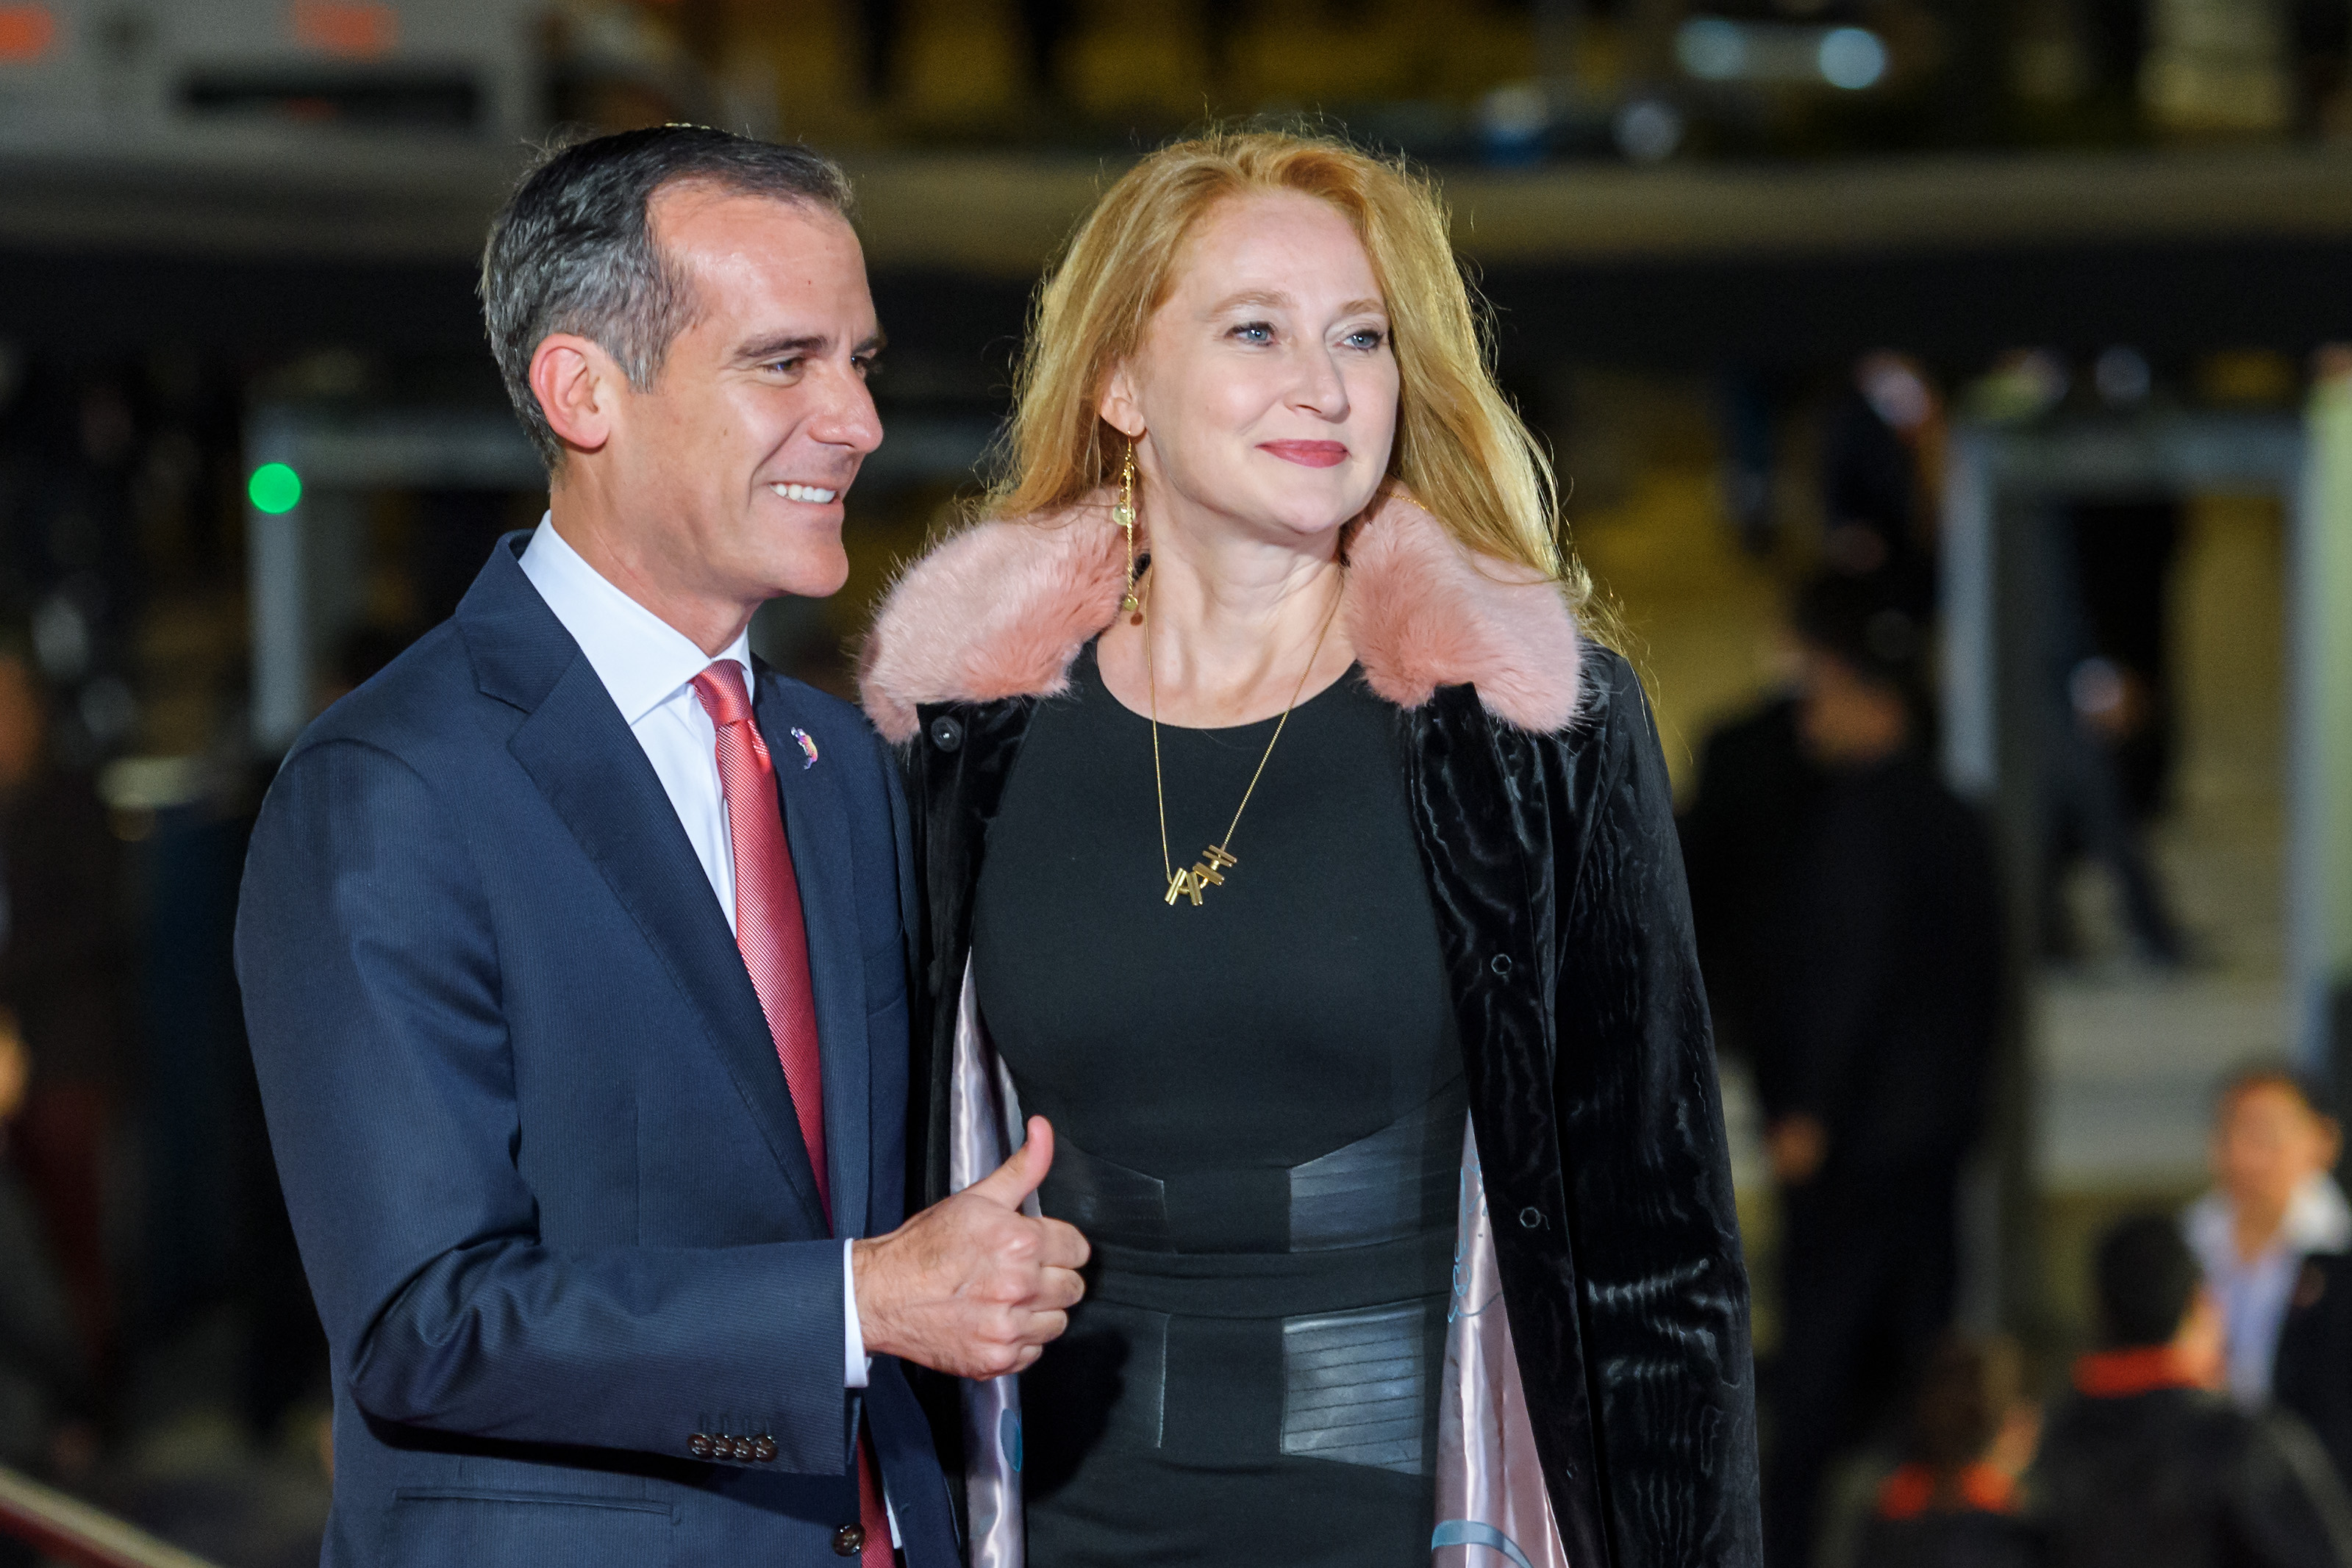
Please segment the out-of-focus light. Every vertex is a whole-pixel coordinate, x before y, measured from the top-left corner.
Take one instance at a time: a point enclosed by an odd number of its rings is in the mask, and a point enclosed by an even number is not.
[[[1675,52],[1680,67],[1692,78],[1712,82],[1745,82],[1798,87],[1825,84],[1845,90],[1862,90],[1877,85],[1886,75],[1891,62],[1883,38],[1867,28],[1774,21],[1743,21],[1718,16],[1701,16],[1686,19],[1675,31]]]
[[[290,510],[299,502],[302,487],[300,477],[293,468],[284,463],[268,463],[255,469],[248,484],[248,497],[254,507],[267,514],[281,514]]]
[[[1862,27],[1844,26],[1832,29],[1822,37],[1818,50],[1817,60],[1822,78],[1832,85],[1848,90],[1862,90],[1875,85],[1885,76],[1888,63],[1885,47],[1874,34]]]
[[[399,40],[399,14],[394,6],[380,0],[295,0],[290,16],[296,41],[305,47],[331,56],[353,58],[374,58],[392,53]]]
[[[89,618],[72,594],[62,591],[51,593],[34,609],[30,628],[36,659],[43,674],[55,683],[65,684],[78,681],[89,667],[93,651]]]
[[[1925,426],[1937,412],[1937,395],[1913,362],[1901,354],[1879,350],[1864,357],[1856,368],[1856,384],[1876,415],[1892,429],[1908,434]]]
[[[2152,388],[2152,371],[2146,358],[2131,346],[2116,345],[2105,350],[2094,363],[2094,383],[2103,402],[2121,408],[2135,405],[2146,401]]]
[[[1550,99],[1542,88],[1533,83],[1511,83],[1496,89],[1480,99],[1476,112],[1481,140],[1489,161],[1503,165],[1528,165],[1541,161],[1552,117]]]
[[[57,41],[58,29],[55,16],[47,4],[0,4],[0,62],[30,62],[47,55]]]
[[[1480,101],[1478,112],[1482,127],[1490,137],[1524,141],[1542,134],[1549,123],[1549,102],[1541,89],[1532,84],[1519,83],[1501,87],[1486,94]]]
[[[1647,165],[1664,162],[1679,148],[1686,129],[1683,114],[1675,105],[1658,99],[1638,99],[1623,106],[1616,115],[1612,130],[1617,145],[1628,161]]]
[[[2094,656],[2082,661],[2071,671],[2068,683],[2071,704],[2079,716],[2093,721],[2113,721],[2120,716],[2128,695],[2123,673],[2117,665],[2105,657]]]
[[[1749,61],[1746,30],[1738,23],[1722,17],[1699,17],[1685,22],[1676,32],[1677,60],[1690,76],[1704,80],[1730,80],[1745,74]]]
[[[2064,401],[2072,381],[2065,361],[2049,350],[2025,350],[2003,353],[1990,371],[1969,386],[1963,400],[1971,417],[1997,423],[2020,423],[2039,417]]]

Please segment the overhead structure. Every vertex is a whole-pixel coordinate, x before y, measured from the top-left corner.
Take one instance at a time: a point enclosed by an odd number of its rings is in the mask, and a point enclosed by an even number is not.
[[[174,161],[261,159],[334,137],[394,131],[499,142],[529,133],[540,112],[534,27],[545,7],[532,0],[206,0],[203,5],[115,0],[12,0],[0,6],[0,152],[54,150],[100,156],[141,154]]]

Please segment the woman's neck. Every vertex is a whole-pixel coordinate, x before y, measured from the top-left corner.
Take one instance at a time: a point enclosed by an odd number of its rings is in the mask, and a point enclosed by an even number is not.
[[[1303,700],[1337,680],[1355,660],[1352,645],[1335,614],[1341,580],[1337,533],[1292,544],[1168,528],[1152,541],[1150,567],[1143,584],[1144,624],[1122,615],[1102,638],[1097,653],[1106,685],[1125,706],[1186,727],[1222,727],[1255,722],[1282,713],[1297,695]]]

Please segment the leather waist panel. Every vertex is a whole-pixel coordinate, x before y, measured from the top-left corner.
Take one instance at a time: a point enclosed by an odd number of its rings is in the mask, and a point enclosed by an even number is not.
[[[1427,1475],[1433,1446],[1433,1324],[1437,1315],[1426,1302],[1412,1301],[1285,1319],[1282,1324],[1285,1388],[1280,1448],[1287,1455],[1373,1467],[1412,1475]]]

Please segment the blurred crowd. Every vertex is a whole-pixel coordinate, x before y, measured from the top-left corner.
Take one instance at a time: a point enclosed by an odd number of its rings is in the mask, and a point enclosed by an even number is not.
[[[2211,1189],[2183,1214],[2135,1215],[2111,1227],[2090,1256],[2096,1335],[2047,1406],[2016,1343],[1960,1330],[1965,1192],[1999,1155],[1995,1109],[2014,1074],[2020,969],[2087,956],[2064,886],[2078,862],[2107,874],[2125,951],[2107,960],[2159,976],[2195,963],[2147,856],[2143,830],[2165,801],[2171,748],[2165,621],[2179,506],[2164,497],[2072,507],[2046,532],[2037,642],[2032,841],[1997,853],[1992,821],[1942,781],[1931,684],[1936,559],[1928,497],[1940,481],[1942,402],[1921,369],[1894,355],[1864,360],[1818,432],[1825,536],[1819,571],[1789,596],[1785,686],[1708,738],[1681,830],[1719,1042],[1752,1078],[1778,1208],[1774,1342],[1763,1362],[1766,1558],[1772,1568],[1999,1568],[2352,1563],[2352,1215],[2333,1176],[2342,1141],[2320,1092],[2281,1063],[2247,1066],[2219,1087],[2210,1137]]]
[[[160,813],[110,807],[55,724],[52,694],[29,638],[0,633],[0,1464],[83,1493],[184,1540],[235,1544],[239,1563],[299,1562],[316,1555],[316,1524],[300,1517],[257,1527],[247,1516],[261,1500],[249,1477],[227,1473],[278,1446],[315,1457],[324,1416],[325,1351],[285,1215],[236,1020],[226,941],[251,788],[230,783]],[[0,1538],[0,1564],[32,1563],[24,1548]]]
[[[2214,1187],[2186,1215],[2139,1213],[2111,1224],[2088,1260],[2095,1310],[2095,1345],[2073,1360],[2063,1391],[2046,1407],[2032,1396],[2013,1343],[1944,1334],[1912,1371],[1885,1469],[1839,1555],[1853,1568],[2196,1568],[2220,1564],[2324,1568],[2352,1561],[2352,1507],[2345,1488],[2352,1456],[2352,1288],[2344,1197],[2329,1173],[2340,1137],[2295,1077],[2278,1067],[2253,1067],[2232,1077],[2220,1092],[2213,1134]],[[1798,1562],[1820,1561],[1809,1545],[1783,1545]]]

